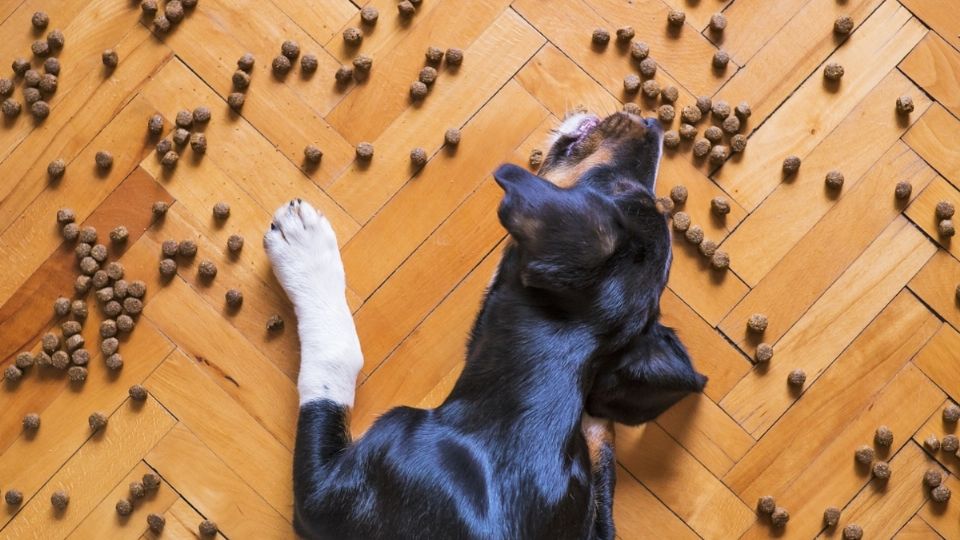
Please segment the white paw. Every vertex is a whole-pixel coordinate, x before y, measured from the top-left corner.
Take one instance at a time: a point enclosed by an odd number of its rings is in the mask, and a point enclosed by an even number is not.
[[[296,308],[328,299],[322,297],[335,294],[341,300],[345,291],[343,267],[335,234],[328,220],[308,203],[297,199],[281,207],[275,212],[273,221],[264,238],[264,245],[276,276]]]

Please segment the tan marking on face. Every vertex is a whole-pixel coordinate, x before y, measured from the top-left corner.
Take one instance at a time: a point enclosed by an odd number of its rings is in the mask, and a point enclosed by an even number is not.
[[[592,168],[596,166],[608,163],[612,160],[613,154],[610,148],[605,145],[600,145],[597,149],[588,156],[577,163],[571,164],[562,164],[543,173],[541,177],[562,188],[568,188],[572,187],[576,184],[580,177]]]

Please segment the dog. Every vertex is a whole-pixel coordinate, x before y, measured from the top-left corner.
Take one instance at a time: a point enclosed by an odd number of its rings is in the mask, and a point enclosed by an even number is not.
[[[562,122],[538,176],[516,165],[501,165],[492,176],[505,192],[497,214],[510,237],[470,334],[464,369],[446,400],[433,410],[398,407],[381,416],[358,441],[351,441],[347,425],[363,354],[345,298],[345,279],[335,235],[328,221],[307,203],[296,199],[278,210],[263,241],[275,274],[295,307],[301,344],[300,405],[294,459],[295,528],[303,537],[333,539],[579,539],[612,538],[615,467],[610,421],[634,425],[649,421],[687,394],[701,392],[707,379],[694,370],[688,354],[674,332],[659,323],[659,299],[669,275],[671,244],[666,218],[656,207],[654,189],[662,146],[662,132],[656,121],[621,112],[605,118],[578,113]]]

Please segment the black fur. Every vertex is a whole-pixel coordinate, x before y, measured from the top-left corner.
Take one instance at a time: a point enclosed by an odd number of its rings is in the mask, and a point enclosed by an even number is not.
[[[310,538],[577,539],[614,538],[612,506],[615,465],[612,446],[604,447],[593,465],[580,425],[584,412],[630,423],[649,421],[686,393],[700,391],[706,379],[695,373],[675,335],[657,322],[659,297],[665,285],[670,258],[670,239],[665,218],[656,211],[652,190],[660,144],[659,133],[623,114],[608,118],[598,129],[616,149],[614,161],[588,169],[571,189],[562,189],[518,167],[505,164],[494,174],[505,193],[498,215],[512,237],[471,334],[464,370],[447,399],[435,410],[401,407],[384,414],[355,445],[349,442],[345,407],[328,401],[312,402],[301,408],[295,457],[295,515],[299,533]],[[583,141],[559,141],[544,166],[560,167],[572,153],[556,147],[574,147]]]

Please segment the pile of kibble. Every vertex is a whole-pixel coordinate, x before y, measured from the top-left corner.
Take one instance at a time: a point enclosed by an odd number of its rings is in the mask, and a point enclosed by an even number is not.
[[[678,184],[671,188],[669,196],[657,199],[657,207],[664,213],[672,216],[671,220],[673,229],[678,233],[682,233],[688,242],[697,247],[698,251],[708,262],[714,270],[724,271],[729,267],[730,258],[727,252],[719,249],[719,245],[714,241],[705,237],[703,228],[699,225],[693,224],[689,214],[679,209],[686,206],[690,194],[684,185]],[[731,210],[730,203],[721,195],[710,200],[711,211],[716,218],[722,220]]]
[[[61,30],[55,29],[46,34],[45,38],[35,40],[31,45],[32,57],[37,64],[35,68],[29,58],[17,57],[12,63],[14,78],[0,78],[0,110],[7,119],[13,119],[20,115],[24,106],[14,95],[18,78],[21,86],[22,98],[36,122],[42,122],[49,116],[51,109],[49,101],[58,89],[58,80],[61,70],[61,65],[57,56],[65,46],[65,36]],[[31,21],[34,32],[39,34],[47,30],[50,22],[49,16],[45,12],[39,11],[32,14]]]
[[[176,113],[174,129],[168,138],[161,139],[155,147],[157,157],[164,169],[171,170],[177,166],[183,151],[188,142],[195,156],[199,159],[207,152],[207,141],[206,134],[202,131],[213,115],[207,106],[199,106],[192,111],[188,110],[182,110]],[[152,137],[158,137],[162,135],[165,129],[165,121],[163,116],[158,113],[151,116],[147,121],[148,134]]]
[[[162,10],[158,0],[142,0],[140,6],[145,18],[152,18],[152,27],[155,32],[160,35],[169,33],[173,28],[181,23],[192,8],[196,7],[198,0],[165,0]]]

